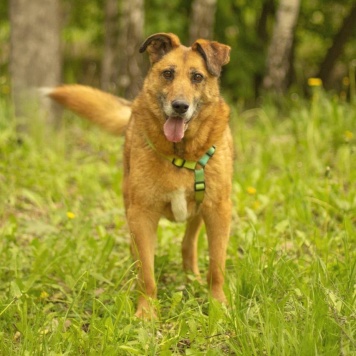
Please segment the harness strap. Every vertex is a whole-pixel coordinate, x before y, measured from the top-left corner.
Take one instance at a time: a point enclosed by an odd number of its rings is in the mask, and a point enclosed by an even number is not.
[[[216,149],[215,146],[211,146],[205,154],[197,161],[190,161],[177,157],[164,155],[157,151],[157,150],[151,141],[146,137],[146,140],[149,146],[161,156],[166,159],[170,161],[172,164],[178,168],[185,168],[194,171],[194,183],[195,199],[198,204],[202,203],[204,196],[206,186],[205,182],[204,169],[209,160],[214,154]],[[202,168],[198,169],[197,167],[198,163]]]
[[[195,194],[195,199],[199,205],[203,200],[204,199],[205,187],[206,187],[204,173],[204,168],[200,169],[196,169],[194,170],[195,178],[194,186]]]

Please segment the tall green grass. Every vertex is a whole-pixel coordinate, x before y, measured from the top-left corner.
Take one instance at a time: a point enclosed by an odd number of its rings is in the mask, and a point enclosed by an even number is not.
[[[0,354],[7,355],[339,355],[356,355],[356,139],[356,109],[316,89],[310,101],[295,98],[279,108],[267,102],[259,108],[238,113],[233,104],[232,126],[234,131],[236,152],[233,196],[234,210],[231,238],[228,252],[226,292],[230,303],[228,309],[209,299],[206,286],[193,281],[188,285],[181,269],[180,244],[184,227],[163,221],[159,229],[156,262],[156,272],[159,288],[159,321],[140,321],[133,317],[136,294],[134,290],[135,276],[130,253],[121,194],[122,169],[121,158],[123,139],[112,137],[68,114],[61,130],[52,133],[31,117],[30,133],[19,136],[16,132],[7,100],[0,102]],[[206,238],[202,232],[199,244],[201,271],[206,272],[208,263]]]

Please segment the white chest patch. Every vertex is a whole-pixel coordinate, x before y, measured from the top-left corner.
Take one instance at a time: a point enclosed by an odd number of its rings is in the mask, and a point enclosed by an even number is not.
[[[171,208],[176,222],[182,222],[187,220],[188,214],[187,207],[187,203],[185,195],[185,190],[183,189],[179,189],[175,191],[174,191],[171,196]]]

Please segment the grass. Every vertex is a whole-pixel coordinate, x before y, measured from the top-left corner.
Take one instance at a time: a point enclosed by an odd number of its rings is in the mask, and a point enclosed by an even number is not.
[[[30,134],[19,136],[15,130],[7,100],[0,101],[0,294],[0,355],[321,355],[356,355],[356,131],[356,108],[328,97],[321,91],[316,89],[311,100],[294,99],[280,109],[266,101],[260,108],[237,113],[233,106],[232,125],[235,138],[236,154],[233,199],[234,215],[228,254],[226,292],[231,305],[226,309],[207,297],[206,287],[193,282],[188,284],[181,270],[180,245],[184,226],[162,221],[158,234],[156,269],[159,286],[159,301],[160,319],[156,322],[143,322],[133,317],[136,294],[134,290],[135,276],[130,255],[121,194],[122,166],[121,162],[122,140],[107,135],[68,114],[60,131],[47,132],[40,123],[30,125]],[[207,271],[206,240],[202,234],[199,245],[201,271]]]

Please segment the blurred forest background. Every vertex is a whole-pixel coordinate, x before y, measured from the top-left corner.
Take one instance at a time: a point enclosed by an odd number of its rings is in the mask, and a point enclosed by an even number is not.
[[[256,99],[265,93],[275,92],[279,94],[295,93],[302,96],[308,94],[308,78],[320,78],[322,82],[314,80],[314,85],[321,85],[347,99],[355,86],[356,46],[356,4],[354,0],[192,0],[132,0],[128,1],[118,0],[6,0],[0,2],[0,91],[3,96],[12,95],[15,104],[23,99],[20,93],[24,88],[51,86],[61,83],[78,83],[95,86],[131,99],[137,94],[147,67],[147,60],[138,53],[138,47],[146,36],[158,32],[174,32],[180,36],[182,43],[189,45],[198,37],[213,39],[232,46],[231,63],[224,69],[222,77],[224,94],[232,100],[239,100],[242,104],[253,105]]]

